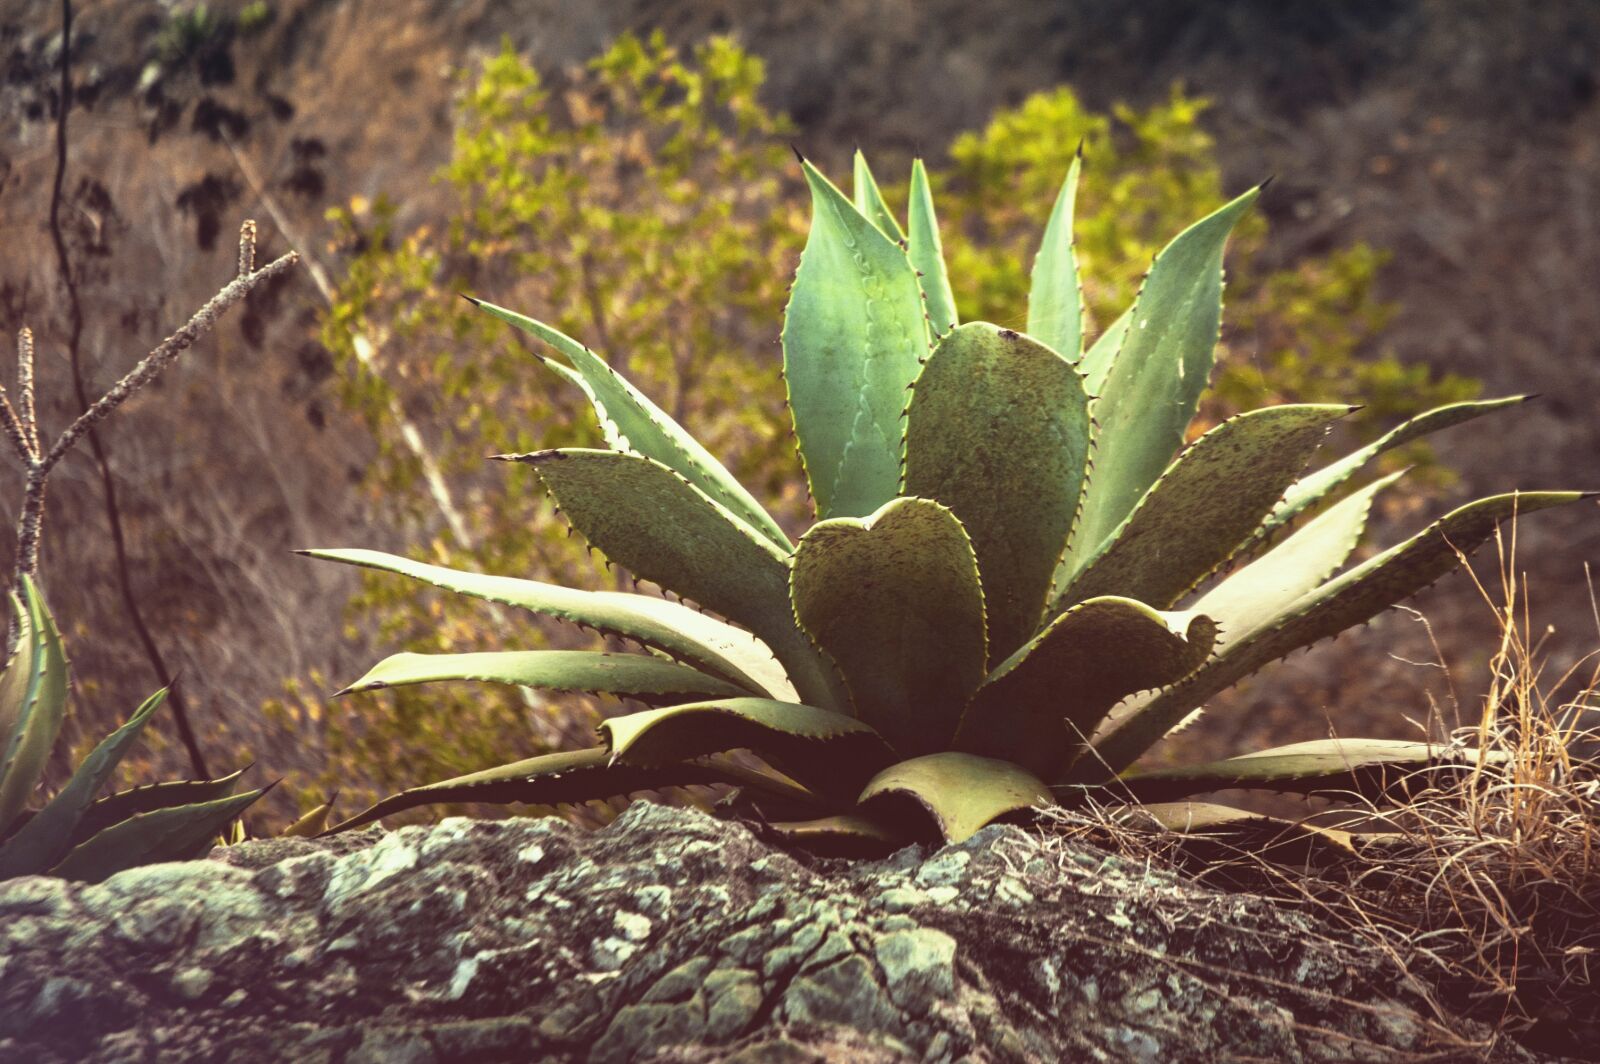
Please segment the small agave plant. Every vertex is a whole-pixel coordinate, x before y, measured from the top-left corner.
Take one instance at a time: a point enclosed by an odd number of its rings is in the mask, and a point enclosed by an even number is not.
[[[1137,769],[1134,762],[1217,694],[1271,661],[1363,622],[1451,570],[1507,517],[1580,499],[1578,492],[1508,493],[1463,506],[1404,543],[1345,569],[1384,478],[1328,506],[1286,536],[1295,518],[1327,500],[1380,451],[1521,401],[1517,398],[1456,404],[1427,412],[1352,455],[1304,473],[1330,425],[1354,407],[1288,404],[1237,415],[1184,446],[1212,367],[1220,323],[1224,243],[1260,190],[1252,190],[1182,232],[1155,259],[1132,306],[1088,345],[1071,227],[1080,163],[1069,171],[1033,269],[1026,333],[957,317],[924,167],[914,164],[904,232],[858,154],[853,201],[802,159],[815,213],[782,328],[784,374],[801,463],[819,518],[796,542],[695,438],[585,346],[545,324],[482,302],[481,308],[542,340],[561,357],[544,363],[592,401],[610,449],[560,449],[500,457],[532,465],[572,526],[610,560],[727,621],[664,599],[456,571],[367,550],[308,551],[597,629],[641,644],[643,654],[556,650],[391,656],[348,691],[457,679],[614,694],[657,707],[605,720],[595,748],[542,756],[399,793],[338,826],[350,828],[423,803],[479,801],[561,805],[676,785],[726,783],[789,813],[778,829],[806,840],[964,839],[994,819],[1091,794],[1162,802],[1225,787],[1323,787],[1461,757],[1421,743],[1317,741],[1180,769]]]
[[[27,801],[38,787],[63,722],[68,691],[68,664],[59,632],[31,577],[23,576],[20,596],[14,593],[16,648],[0,679],[0,873],[0,880],[39,873],[94,883],[138,865],[196,857],[205,852],[266,789],[234,793],[242,771],[218,779],[158,783],[96,798],[117,766],[166,697],[165,689],[149,697],[122,726],[97,745],[54,798],[37,810],[27,809]]]

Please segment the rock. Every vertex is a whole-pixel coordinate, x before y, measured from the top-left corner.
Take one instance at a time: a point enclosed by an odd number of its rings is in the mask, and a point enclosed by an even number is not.
[[[556,820],[446,821],[434,826],[368,831],[323,842],[277,839],[218,850],[207,860],[135,869],[93,887],[32,877],[0,884],[0,1062],[288,1059],[332,1064],[542,1060],[607,1062],[996,1061],[1207,1061],[1231,1057],[1294,1061],[1388,1060],[1405,1053],[1471,1059],[1462,1046],[1491,1044],[1481,1028],[1439,1020],[1384,955],[1286,908],[1251,896],[1223,894],[1099,851],[1007,827],[989,828],[959,848],[911,848],[882,861],[850,863],[809,860],[770,846],[742,825],[641,802],[605,830],[588,834]],[[1484,1059],[1534,1060],[1503,1043]]]

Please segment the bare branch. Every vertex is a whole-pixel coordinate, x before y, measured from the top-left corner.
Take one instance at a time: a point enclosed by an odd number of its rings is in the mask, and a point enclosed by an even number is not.
[[[256,251],[257,233],[256,222],[252,220],[245,220],[241,225],[239,243],[238,268],[238,276],[242,277],[247,276],[254,272]]]
[[[4,430],[25,466],[31,466],[38,458],[37,451],[32,445],[23,423],[14,409],[4,385],[0,382],[0,427]],[[19,334],[19,356],[24,342],[23,337],[32,337],[25,327]]]
[[[18,331],[18,384],[21,426],[35,458],[40,454],[41,446],[36,411],[35,356],[34,338],[30,328],[24,326]]]
[[[102,420],[138,390],[158,375],[201,336],[212,328],[223,313],[244,298],[258,285],[292,267],[298,260],[298,254],[291,251],[251,274],[238,277],[223,288],[180,329],[154,349],[141,362],[84,412],[62,434],[41,461],[48,470],[94,425]]]

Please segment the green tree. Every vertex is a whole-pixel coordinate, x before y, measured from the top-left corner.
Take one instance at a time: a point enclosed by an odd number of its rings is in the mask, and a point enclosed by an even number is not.
[[[439,176],[454,199],[448,227],[398,232],[392,203],[356,203],[332,215],[349,263],[322,334],[346,372],[345,400],[369,423],[380,452],[365,484],[375,511],[392,520],[391,547],[440,564],[595,587],[527,471],[483,461],[487,454],[599,442],[581,394],[540,364],[525,337],[470,309],[459,293],[525,310],[590,344],[705,442],[793,532],[810,519],[775,384],[781,311],[803,240],[809,202],[785,143],[792,127],[758,102],[763,64],[723,37],[682,54],[659,37],[625,37],[583,69],[549,82],[507,47],[469,78],[451,162]],[[1092,113],[1065,87],[1035,96],[951,145],[948,166],[931,176],[940,191],[948,259],[962,318],[1019,324],[1038,235],[1080,140],[1089,161],[1076,224],[1093,332],[1122,312],[1160,241],[1225,199],[1211,140],[1200,124],[1204,102],[1178,93],[1151,109]],[[1381,256],[1359,246],[1275,272],[1253,269],[1266,232],[1258,217],[1233,252],[1229,299],[1236,315],[1207,412],[1214,418],[1267,400],[1365,399],[1384,415],[1409,413],[1475,392],[1472,383],[1358,357],[1391,313],[1371,292]],[[293,684],[271,712],[325,729],[330,779],[357,790],[385,790],[583,741],[601,706],[577,697],[550,706],[496,690],[367,693],[327,707],[305,685]],[[366,581],[350,616],[381,625],[363,636],[421,652],[594,645],[596,637],[485,611],[377,574]],[[463,535],[452,533],[427,482],[430,462],[449,485]],[[885,182],[892,203],[903,208],[902,181]]]

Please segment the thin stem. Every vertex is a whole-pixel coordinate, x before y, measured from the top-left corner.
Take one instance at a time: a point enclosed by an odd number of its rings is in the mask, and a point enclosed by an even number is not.
[[[19,387],[23,409],[21,416],[0,414],[10,435],[10,421],[16,420],[24,444],[32,444],[24,503],[18,526],[17,577],[37,574],[47,478],[55,465],[79,439],[86,434],[101,485],[115,556],[117,581],[125,610],[162,686],[173,688],[173,677],[145,622],[132,586],[130,565],[115,484],[107,454],[94,426],[162,371],[214,323],[218,316],[260,283],[290,267],[297,257],[291,252],[261,271],[247,272],[254,259],[254,224],[248,222],[241,233],[240,264],[243,273],[208,302],[184,327],[161,344],[95,403],[90,404],[81,363],[82,307],[61,222],[68,157],[68,120],[72,102],[70,67],[73,14],[71,0],[62,0],[61,82],[56,131],[56,164],[49,211],[49,226],[68,303],[69,321],[68,353],[74,389],[81,413],[48,451],[42,455],[35,414],[32,343],[19,361]],[[174,689],[167,701],[195,772],[204,779],[210,777],[181,694]]]
[[[18,386],[20,406],[20,423],[33,455],[37,457],[41,448],[35,401],[35,351],[32,330],[25,326],[18,333]]]
[[[16,550],[18,582],[23,574],[31,576],[37,573],[47,474],[42,473],[36,463],[29,466],[22,509],[19,518]]]
[[[254,272],[256,251],[257,233],[257,228],[254,220],[245,220],[241,226],[238,253],[238,264],[237,275],[241,277],[247,276]]]
[[[250,275],[237,277],[216,294],[181,328],[165,340],[101,397],[81,413],[75,421],[65,430],[42,460],[47,467],[53,466],[76,442],[138,390],[157,376],[204,333],[210,330],[224,312],[243,299],[258,285],[292,267],[299,259],[292,250]]]

